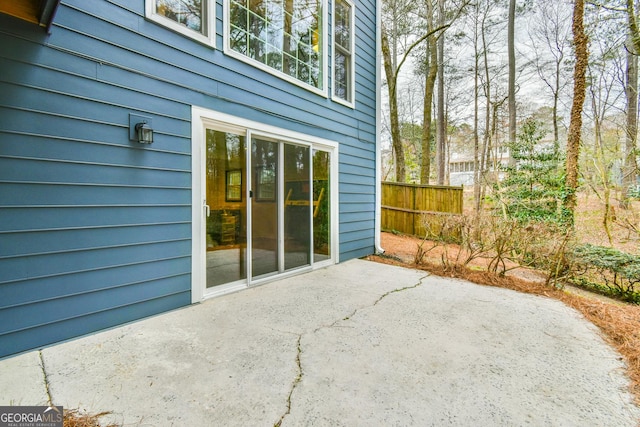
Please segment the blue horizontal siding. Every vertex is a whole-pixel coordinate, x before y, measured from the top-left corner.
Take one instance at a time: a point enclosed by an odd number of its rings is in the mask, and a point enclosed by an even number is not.
[[[178,205],[172,206],[162,205],[162,210],[155,205],[137,206],[133,205],[103,206],[59,206],[42,208],[37,206],[29,206],[3,207],[0,211],[0,232],[17,231],[70,230],[81,228],[93,228],[122,226],[123,227],[161,223],[180,223],[185,221],[190,222],[191,205]]]
[[[367,205],[367,209],[346,211],[340,211],[341,222],[346,223],[356,222],[363,223],[371,222],[371,219],[368,207]],[[350,206],[352,209],[353,205]]]
[[[124,115],[121,107],[115,103],[117,96],[112,90],[109,94],[115,98],[113,102],[98,101],[94,99],[66,94],[62,94],[46,87],[35,87],[29,84],[15,84],[0,83],[0,88],[7,98],[13,100],[12,109],[25,113],[50,115],[63,118],[80,119],[89,122],[101,123],[122,128]],[[184,119],[171,115],[184,106],[173,103],[166,114],[155,110],[152,114],[163,118],[159,126],[154,130],[161,133],[170,134],[169,132],[188,138],[190,130],[190,123]],[[145,115],[150,114],[147,110],[135,109]],[[52,75],[56,73],[49,71]],[[149,107],[149,103],[144,106]]]
[[[362,239],[350,240],[344,244],[343,252],[341,252],[341,261],[344,255],[345,259],[358,258],[374,253],[374,246],[375,242],[373,237],[369,237]]]
[[[141,32],[133,35],[129,29],[110,26],[104,21],[105,17],[93,18],[95,22],[91,24],[90,19],[84,19],[88,28],[78,28],[77,24],[79,11],[74,11],[64,15],[66,19],[57,19],[56,24],[63,30],[78,31],[85,35],[90,28],[92,38],[79,49],[84,55],[92,56],[96,50],[101,52],[101,58],[111,64],[125,64],[129,68],[148,74],[172,75],[173,80],[182,73],[189,73],[190,77],[176,81],[188,81],[190,90],[206,88],[209,93],[250,105],[254,108],[268,110],[273,102],[284,103],[293,108],[286,113],[289,119],[310,122],[309,117],[316,114],[318,102],[308,102],[307,99],[317,99],[317,95],[302,89],[292,92],[290,84],[279,78],[263,71],[259,71],[261,88],[261,96],[256,98],[254,90],[247,90],[256,84],[256,68],[232,58],[214,58],[222,52],[216,51],[200,52],[196,43],[187,51],[180,50],[172,45],[161,42],[169,35],[174,36],[172,32],[150,21],[142,20],[140,24]],[[225,84],[219,84],[218,92],[209,91],[209,87],[204,81],[198,84],[200,78],[208,78],[199,72],[209,66],[217,82]],[[324,108],[326,112],[319,119],[330,120],[336,125],[350,117]],[[61,31],[53,33],[50,44],[68,44],[64,37],[76,37]],[[156,37],[151,37],[145,32],[161,29]],[[129,59],[126,53],[130,53],[133,57]],[[210,49],[202,45],[199,49]],[[324,127],[329,127],[327,122]]]
[[[6,308],[0,311],[0,336],[6,333],[40,326],[55,322],[60,320],[61,315],[65,318],[74,318],[83,317],[89,314],[106,310],[113,307],[115,300],[120,305],[130,305],[157,298],[158,295],[172,295],[184,293],[183,277],[170,277],[168,278],[159,278],[132,286],[113,287],[99,292],[78,294],[71,296],[52,299]]]
[[[63,0],[49,36],[33,25],[0,14],[0,222],[0,357],[109,327],[191,303],[191,106],[199,106],[340,143],[339,170],[340,260],[362,256],[373,251],[375,191],[375,1],[358,2],[356,13],[356,109],[352,109],[222,53],[222,2],[216,4],[217,49],[182,36],[144,17],[144,1],[106,0],[101,1]],[[128,139],[129,114],[148,116],[153,120],[154,144],[144,147]]]
[[[56,182],[86,184],[99,183],[100,185],[129,186],[134,182],[136,186],[166,188],[191,188],[191,175],[187,172],[166,171],[159,169],[142,169],[129,165],[115,165],[84,162],[55,160],[47,159],[35,159],[15,157],[0,157],[0,169],[3,169],[3,178],[4,182],[19,181],[50,183]]]
[[[353,224],[340,224],[340,230],[345,237],[348,242],[347,245],[350,243],[368,239],[372,237],[371,231],[373,228],[373,222],[371,222],[369,228],[352,230],[348,228],[353,228]]]
[[[0,357],[34,348],[34,345],[40,347],[107,328],[124,324],[131,321],[161,313],[184,306],[190,303],[190,295],[187,291],[179,294],[164,296],[130,305],[114,307],[98,312],[42,325],[36,328],[24,329],[0,336]]]
[[[0,128],[8,133],[31,134],[53,137],[79,140],[93,135],[101,141],[124,141],[139,153],[149,153],[171,149],[178,150],[189,147],[189,143],[186,139],[183,148],[171,137],[158,138],[163,135],[159,132],[154,132],[154,146],[146,148],[135,146],[128,139],[129,132],[128,127],[128,115],[126,115],[127,125],[116,125],[105,123],[98,123],[90,121],[52,115],[41,112],[28,112],[0,107]],[[189,163],[189,157],[184,157],[183,164]]]
[[[100,248],[114,247],[153,243],[159,240],[168,241],[183,239],[191,234],[191,225],[188,221],[181,224],[137,224],[127,227],[119,226],[96,228],[91,227],[83,228],[50,230],[46,229],[28,232],[23,231],[10,233],[0,231],[0,260],[25,256],[44,255],[54,253],[71,253],[80,251],[97,249],[95,242],[99,242]]]
[[[138,169],[186,172],[190,173],[190,156],[182,153],[170,152],[127,144],[121,144],[122,136],[115,141],[101,141],[86,139],[74,139],[67,137],[43,134],[37,134],[26,131],[0,130],[0,137],[7,143],[2,145],[1,155],[8,157],[14,157],[31,158],[47,160],[58,160],[70,162],[80,162],[98,164],[108,164],[122,166],[133,165]]]
[[[0,180],[0,199],[4,206],[20,206],[25,204],[26,194],[28,194],[28,203],[44,207],[62,205],[111,205],[126,204],[141,205],[154,204],[158,205],[167,204],[191,204],[191,192],[187,189],[177,189],[141,186],[134,184],[127,186],[108,186],[104,184],[70,184],[56,183],[50,184],[34,182],[30,183],[14,183]]]
[[[375,159],[369,156],[365,157],[362,157],[354,155],[350,155],[348,159],[348,166],[345,163],[345,167],[351,167],[351,166],[364,168],[369,171],[375,168]]]
[[[36,254],[22,257],[0,259],[0,270],[3,274],[0,285],[30,278],[40,278],[64,275],[76,272],[111,268],[117,266],[149,262],[156,260],[191,256],[191,244],[190,239],[176,239],[149,243],[141,242],[134,244],[105,247],[98,246],[94,248],[76,252]]]
[[[363,238],[362,235],[356,235],[355,232],[363,232],[365,238],[370,234],[374,227],[374,221],[369,221],[367,222],[359,220],[353,221],[346,221],[342,220],[340,231],[343,233],[352,233],[348,236],[352,239],[358,239]]]
[[[30,277],[9,283],[2,284],[1,290],[4,298],[0,303],[0,308],[3,308],[60,298],[87,293],[94,293],[118,287],[132,287],[138,284],[165,278],[181,276],[184,283],[190,280],[189,276],[191,268],[190,257],[181,256],[173,258],[168,258],[108,267],[100,269],[73,272],[68,274],[36,278]]]
[[[371,188],[371,185],[361,184],[356,184],[346,183],[341,175],[341,181],[339,185],[341,195],[342,194],[357,195],[361,195],[362,197],[357,199],[353,199],[353,202],[359,202],[371,200],[375,193],[375,188]]]

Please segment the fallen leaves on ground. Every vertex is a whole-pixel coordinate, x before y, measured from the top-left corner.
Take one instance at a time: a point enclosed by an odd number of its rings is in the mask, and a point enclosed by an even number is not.
[[[114,424],[110,424],[103,426],[99,421],[99,419],[104,416],[110,414],[110,412],[104,412],[96,414],[91,414],[83,413],[76,409],[66,410],[65,408],[64,413],[63,427],[118,427]]]

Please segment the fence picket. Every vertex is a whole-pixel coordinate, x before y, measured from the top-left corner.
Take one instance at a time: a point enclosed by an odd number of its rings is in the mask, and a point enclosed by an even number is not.
[[[461,215],[463,210],[463,187],[458,187],[408,184],[391,182],[382,182],[382,230],[395,231],[407,234],[418,235],[424,235],[423,215]]]

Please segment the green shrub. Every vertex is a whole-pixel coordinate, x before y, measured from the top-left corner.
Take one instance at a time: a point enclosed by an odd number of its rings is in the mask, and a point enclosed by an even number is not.
[[[523,225],[533,222],[565,225],[570,220],[570,213],[563,205],[563,201],[566,197],[564,166],[564,155],[557,141],[551,144],[542,142],[546,132],[541,122],[528,118],[521,124],[521,131],[516,141],[507,144],[511,151],[511,156],[516,163],[502,167],[506,178],[493,186],[495,191],[493,195],[501,204],[497,206],[497,210],[512,219]]]
[[[640,282],[640,256],[630,254],[611,248],[587,244],[575,248],[571,255],[574,266],[574,277],[572,281],[576,284],[602,291],[610,295],[619,297],[624,300],[639,303],[640,299],[640,290],[638,286]]]
[[[628,190],[628,196],[629,198],[633,198],[640,199],[640,184],[635,184],[637,185],[630,186]]]

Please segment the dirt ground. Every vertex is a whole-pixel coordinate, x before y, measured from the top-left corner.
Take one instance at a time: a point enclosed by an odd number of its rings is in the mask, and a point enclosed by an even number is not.
[[[640,230],[640,200],[632,200],[627,209],[623,209],[619,199],[613,195],[610,200],[611,207],[608,222],[611,238],[610,242],[604,224],[605,203],[594,193],[590,191],[585,191],[578,194],[578,204],[576,210],[576,236],[579,241],[601,246],[611,246],[617,249],[628,253],[640,255],[640,235],[637,230]],[[474,204],[472,187],[464,190],[464,214],[473,215]]]
[[[417,247],[421,240],[416,237],[383,232],[381,236],[381,245],[385,252],[384,256],[372,256],[368,258],[374,261],[395,264],[426,270],[438,275],[462,278],[483,285],[502,287],[528,293],[546,296],[560,300],[579,311],[589,320],[600,329],[605,339],[624,356],[628,369],[628,374],[632,381],[631,390],[636,397],[636,404],[640,405],[640,306],[623,303],[590,293],[570,288],[560,290],[544,285],[544,275],[539,272],[526,269],[516,269],[504,277],[489,273],[481,265],[471,266],[467,269],[460,269],[455,271],[445,270],[441,267],[441,251],[431,251],[420,266],[414,263]]]
[[[576,213],[576,233],[579,241],[602,246],[611,246],[622,251],[633,254],[640,255],[640,237],[632,228],[640,229],[640,200],[636,200],[631,203],[628,209],[623,209],[617,199],[612,199],[611,204],[612,208],[609,222],[611,237],[610,242],[604,227],[604,217],[605,203],[592,193],[581,193],[578,198],[578,205]]]

